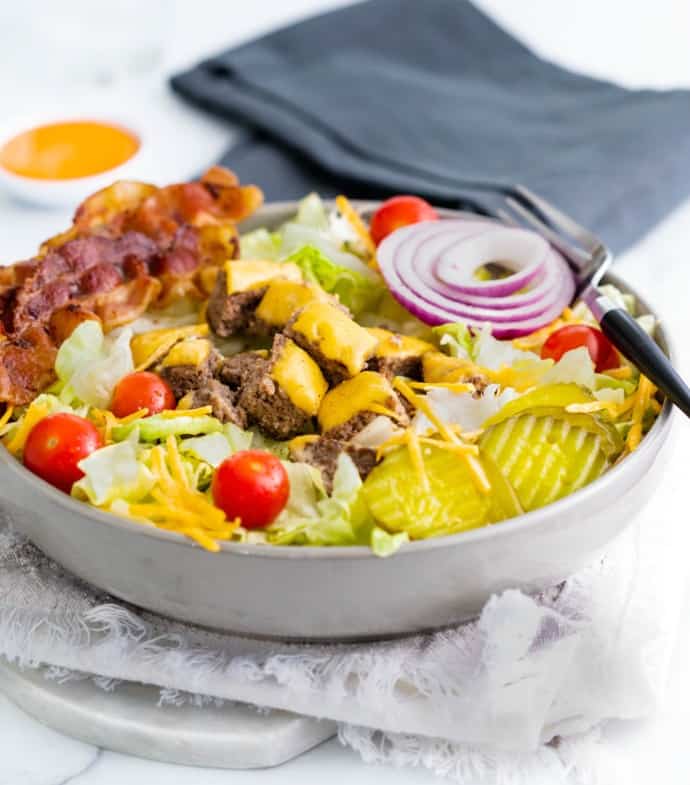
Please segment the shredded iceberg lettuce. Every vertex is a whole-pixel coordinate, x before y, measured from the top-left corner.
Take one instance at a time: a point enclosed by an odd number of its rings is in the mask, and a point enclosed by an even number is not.
[[[302,270],[305,280],[319,284],[326,292],[336,295],[340,301],[344,305],[356,316],[366,311],[374,310],[384,292],[385,287],[381,279],[372,272],[359,272],[331,261],[317,248],[311,245],[305,245],[288,257],[286,261],[294,263]]]
[[[58,381],[51,390],[58,393],[61,400],[68,405],[78,402],[105,409],[109,404],[115,387],[119,379],[135,370],[130,348],[131,330],[127,329],[122,330],[116,335],[105,338],[99,322],[90,320],[81,323],[61,346],[58,352],[55,364],[55,369]]]
[[[431,389],[427,394],[427,398],[438,417],[445,423],[459,425],[463,431],[473,431],[481,428],[484,422],[498,412],[505,404],[518,397],[518,393],[511,388],[500,389],[499,385],[492,384],[487,386],[480,397],[476,398],[469,392],[458,393],[443,388]],[[416,431],[420,433],[433,432],[436,428],[421,411],[415,415],[413,423]]]
[[[181,439],[179,443],[179,449],[181,453],[191,455],[195,458],[206,463],[215,468],[233,453],[229,442],[224,433],[219,432],[215,432],[201,436]]]
[[[297,213],[294,219],[294,222],[303,226],[326,231],[329,229],[329,219],[327,210],[320,196],[316,193],[312,192],[299,201]]]
[[[223,429],[224,434],[230,446],[232,453],[250,449],[253,443],[254,435],[251,431],[246,431],[231,423],[226,423]]]
[[[549,369],[543,374],[542,384],[571,383],[576,383],[591,390],[595,390],[596,382],[594,364],[586,347],[578,347],[567,352]]]
[[[250,449],[254,435],[248,431],[244,431],[232,423],[227,423],[221,431],[215,431],[204,435],[179,439],[179,449],[181,453],[190,455],[200,461],[204,462],[214,469],[228,457],[239,451]]]
[[[443,324],[433,328],[433,332],[439,339],[439,344],[449,355],[474,362],[480,366],[493,370],[498,370],[505,366],[513,366],[519,363],[540,364],[544,371],[552,365],[552,361],[542,360],[536,353],[516,348],[511,341],[505,341],[494,338],[490,327],[486,326],[476,332],[472,330],[463,322]]]
[[[326,496],[313,474],[304,469],[290,470],[301,472],[301,476],[295,475],[296,483],[287,507],[266,530],[268,543],[284,545],[288,544],[322,546],[369,544],[373,522],[360,491],[362,482],[351,458],[344,453],[339,456],[333,483],[333,490],[331,496]]]
[[[85,496],[92,505],[103,506],[117,500],[135,502],[144,498],[154,485],[155,478],[144,462],[142,451],[138,444],[138,434],[135,429],[127,440],[100,448],[79,463],[79,467],[84,473],[84,477],[75,483],[71,494],[77,497]]]
[[[172,435],[179,436],[183,435],[194,436],[222,431],[223,427],[219,420],[211,416],[186,416],[166,417],[162,415],[154,415],[121,425],[115,426],[112,430],[112,436],[115,441],[121,441],[128,438],[132,431],[137,430],[142,441],[151,442],[163,440]]]
[[[277,261],[280,257],[281,253],[282,238],[279,232],[269,232],[266,228],[261,228],[240,236],[240,258],[245,259],[256,259]]]
[[[625,394],[622,388],[605,387],[595,390],[593,394],[596,399],[603,402],[609,402],[617,404],[623,403],[625,398]]]
[[[256,258],[280,261],[308,246],[320,252],[330,266],[339,269],[341,281],[339,285],[344,292],[353,286],[352,282],[347,283],[343,270],[362,276],[373,284],[377,281],[369,267],[355,254],[350,252],[351,243],[348,237],[344,236],[338,224],[333,222],[332,217],[320,197],[313,192],[299,202],[296,216],[273,232],[263,229],[257,229],[240,237],[240,257],[249,259]],[[325,273],[322,268],[316,278]],[[332,269],[327,276],[333,278]]]
[[[397,552],[403,544],[409,542],[409,535],[405,531],[392,534],[377,526],[372,528],[369,544],[374,554],[379,557],[385,558]]]
[[[451,356],[466,360],[473,360],[474,347],[475,339],[467,325],[461,322],[443,324],[433,328],[432,331],[439,340],[439,345]]]

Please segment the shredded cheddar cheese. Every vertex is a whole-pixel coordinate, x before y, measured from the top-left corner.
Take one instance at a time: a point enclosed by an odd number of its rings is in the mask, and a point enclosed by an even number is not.
[[[433,408],[423,396],[417,395],[401,377],[396,377],[393,382],[393,386],[416,408],[424,414],[431,421],[446,444],[445,447],[461,453],[466,462],[476,486],[485,495],[491,491],[491,485],[481,463],[476,455],[466,449],[457,449],[463,447],[459,434],[440,419]]]
[[[12,435],[5,440],[5,446],[10,453],[16,456],[23,450],[26,440],[30,432],[35,425],[50,414],[50,409],[44,402],[38,401],[34,401],[27,409],[20,423]]]
[[[111,411],[99,409],[95,407],[91,409],[90,416],[95,420],[95,424],[105,445],[112,443],[112,430],[115,426],[128,424],[144,417],[148,416],[148,408],[141,409],[125,417],[121,418],[116,417]]]
[[[229,540],[240,525],[240,520],[227,521],[224,512],[214,505],[205,494],[193,487],[187,474],[174,436],[169,436],[164,446],[158,445],[151,449],[150,462],[156,484],[150,492],[151,501],[128,505],[128,514],[143,523],[152,524],[160,528],[182,534],[192,539],[205,549],[215,552],[219,550],[218,540]]]
[[[571,308],[566,307],[560,316],[547,325],[525,336],[513,339],[512,343],[515,348],[526,351],[534,350],[541,347],[552,333],[566,325],[580,322]]]
[[[340,213],[350,224],[365,247],[368,255],[373,259],[375,257],[376,247],[372,239],[368,229],[357,212],[352,206],[347,198],[343,195],[339,195],[336,199],[336,205]]]
[[[413,428],[409,427],[405,432],[407,446],[411,461],[419,478],[421,486],[425,492],[430,492],[430,482],[425,467],[419,438]]]
[[[394,420],[400,420],[400,415],[391,409],[379,403],[373,402],[367,406],[367,410],[377,414],[385,416],[390,418]]]
[[[565,321],[562,316],[557,318],[546,326],[535,331],[523,337],[513,339],[512,343],[514,347],[520,350],[529,351],[542,346],[551,334],[561,327],[565,325]]]
[[[0,419],[0,429],[4,428],[10,420],[12,416],[14,411],[14,406],[8,405],[4,413]]]
[[[158,415],[166,419],[174,419],[178,417],[199,417],[209,415],[211,414],[213,409],[211,405],[207,405],[198,408],[190,409],[179,408],[174,410],[165,410]]]
[[[642,436],[642,421],[650,400],[656,389],[646,376],[640,374],[640,379],[637,391],[634,397],[632,416],[632,423],[626,439],[626,447],[628,451],[632,452],[638,447]]]
[[[611,377],[615,379],[624,380],[629,379],[633,376],[633,371],[631,367],[627,365],[619,366],[621,367],[606,370],[604,374]]]
[[[394,388],[398,391],[417,409],[423,412],[426,416],[434,425],[437,429],[440,435],[447,441],[452,443],[457,441],[456,436],[442,420],[438,416],[432,407],[425,398],[414,393],[407,383],[400,377],[396,377],[393,382]]]
[[[476,388],[473,384],[464,382],[426,382],[408,381],[408,386],[413,389],[425,390],[432,389],[446,389],[452,392],[460,393],[469,392],[474,392]]]

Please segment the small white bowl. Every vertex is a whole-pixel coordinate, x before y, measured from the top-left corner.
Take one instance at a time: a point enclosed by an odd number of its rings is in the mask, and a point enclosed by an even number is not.
[[[133,155],[123,163],[101,173],[84,177],[65,179],[41,179],[22,176],[9,171],[0,165],[0,188],[21,201],[44,206],[73,206],[78,204],[91,194],[107,186],[116,180],[129,178],[139,166],[146,141],[139,126],[127,118],[99,113],[80,112],[72,114],[70,113],[16,117],[0,122],[0,149],[13,138],[24,132],[38,127],[57,123],[81,121],[96,122],[117,126],[137,137],[140,146]]]

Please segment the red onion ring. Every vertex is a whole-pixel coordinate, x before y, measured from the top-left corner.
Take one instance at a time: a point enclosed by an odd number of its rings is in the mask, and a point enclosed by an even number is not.
[[[386,238],[379,247],[377,257],[382,274],[393,295],[406,309],[426,323],[434,325],[461,320],[476,326],[489,325],[497,338],[511,338],[527,334],[553,321],[571,301],[575,288],[572,274],[564,259],[538,234],[487,222],[456,220],[443,220],[416,224],[397,230]],[[471,276],[477,268],[490,262],[499,262],[515,271],[509,277],[493,281],[475,281]]]

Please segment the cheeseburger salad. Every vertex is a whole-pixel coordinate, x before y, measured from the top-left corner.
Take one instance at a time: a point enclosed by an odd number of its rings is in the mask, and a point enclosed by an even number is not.
[[[1,438],[6,449],[38,477],[84,503],[147,526],[179,533],[212,552],[224,541],[290,546],[367,545],[379,556],[389,556],[407,541],[447,535],[493,524],[549,504],[587,485],[635,450],[661,409],[654,386],[607,341],[584,303],[573,303],[574,283],[566,263],[539,235],[477,219],[441,219],[432,206],[415,196],[398,196],[384,202],[366,221],[343,196],[330,205],[311,193],[286,223],[239,235],[236,226],[262,203],[258,188],[239,185],[231,173],[215,168],[198,182],[164,188],[121,182],[90,198],[78,209],[72,229],[45,244],[36,258],[6,269],[2,297],[4,333],[0,345]],[[635,299],[607,285],[602,288],[653,333],[654,318],[636,314]]]

